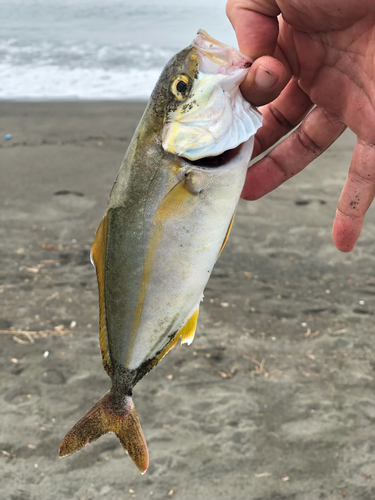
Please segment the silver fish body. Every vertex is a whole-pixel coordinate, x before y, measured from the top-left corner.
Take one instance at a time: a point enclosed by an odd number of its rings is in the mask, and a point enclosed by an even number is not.
[[[104,367],[112,380],[112,388],[68,433],[61,444],[60,456],[68,455],[107,432],[114,432],[140,470],[144,473],[148,464],[147,446],[131,399],[133,387],[145,374],[151,370],[177,341],[191,343],[195,332],[200,301],[214,265],[227,239],[246,174],[253,147],[253,134],[243,143],[208,159],[200,157],[202,149],[211,152],[233,140],[239,142],[244,130],[234,132],[219,120],[224,113],[219,106],[238,101],[239,72],[245,77],[249,61],[232,48],[236,64],[229,65],[229,80],[238,78],[233,86],[225,80],[226,72],[218,74],[219,90],[215,87],[215,72],[209,80],[213,90],[202,98],[205,86],[201,84],[202,58],[221,70],[222,51],[227,48],[201,31],[198,41],[175,56],[163,71],[126,154],[113,189],[106,213],[99,227],[92,249],[92,259],[96,269],[99,288],[100,320],[100,342]],[[249,105],[236,120],[249,120],[260,126],[259,114]],[[218,104],[211,109],[206,123],[216,122],[211,132],[205,122],[204,106],[214,93]],[[176,153],[176,149],[189,152],[189,159]]]

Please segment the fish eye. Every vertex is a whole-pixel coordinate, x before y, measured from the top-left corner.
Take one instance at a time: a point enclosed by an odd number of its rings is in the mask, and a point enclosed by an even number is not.
[[[171,87],[171,91],[175,98],[179,100],[183,100],[186,96],[188,89],[189,85],[189,78],[185,75],[178,75],[173,81]]]
[[[182,80],[181,80],[177,83],[176,88],[176,90],[180,93],[185,93],[187,88],[187,84]]]

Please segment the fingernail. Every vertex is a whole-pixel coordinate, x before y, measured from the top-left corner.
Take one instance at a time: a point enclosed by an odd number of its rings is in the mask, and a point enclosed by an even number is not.
[[[255,76],[255,82],[258,87],[265,89],[270,89],[276,82],[278,78],[270,71],[261,65],[257,68]]]

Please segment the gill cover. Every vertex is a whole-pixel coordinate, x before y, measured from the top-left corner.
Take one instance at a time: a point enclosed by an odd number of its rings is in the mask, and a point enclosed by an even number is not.
[[[199,64],[199,73],[187,98],[183,100],[183,93],[178,94],[178,89],[183,89],[183,82],[180,75],[172,84],[171,91],[181,103],[167,114],[165,125],[163,129],[162,143],[164,150],[193,161],[210,156],[216,156],[245,142],[256,133],[262,122],[261,114],[248,102],[244,99],[240,91],[239,86],[245,78],[252,63],[251,59],[245,56],[235,49],[217,41],[201,29],[193,42],[198,54]]]

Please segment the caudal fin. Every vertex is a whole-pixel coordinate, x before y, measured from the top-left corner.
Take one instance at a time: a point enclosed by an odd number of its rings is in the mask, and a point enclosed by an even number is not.
[[[126,396],[120,408],[117,402],[114,404],[113,397],[110,391],[66,434],[60,446],[60,457],[65,457],[79,450],[86,445],[96,440],[101,436],[109,432],[115,433],[121,444],[142,473],[146,472],[148,465],[148,451],[146,442],[137,416],[132,398],[130,396]]]

